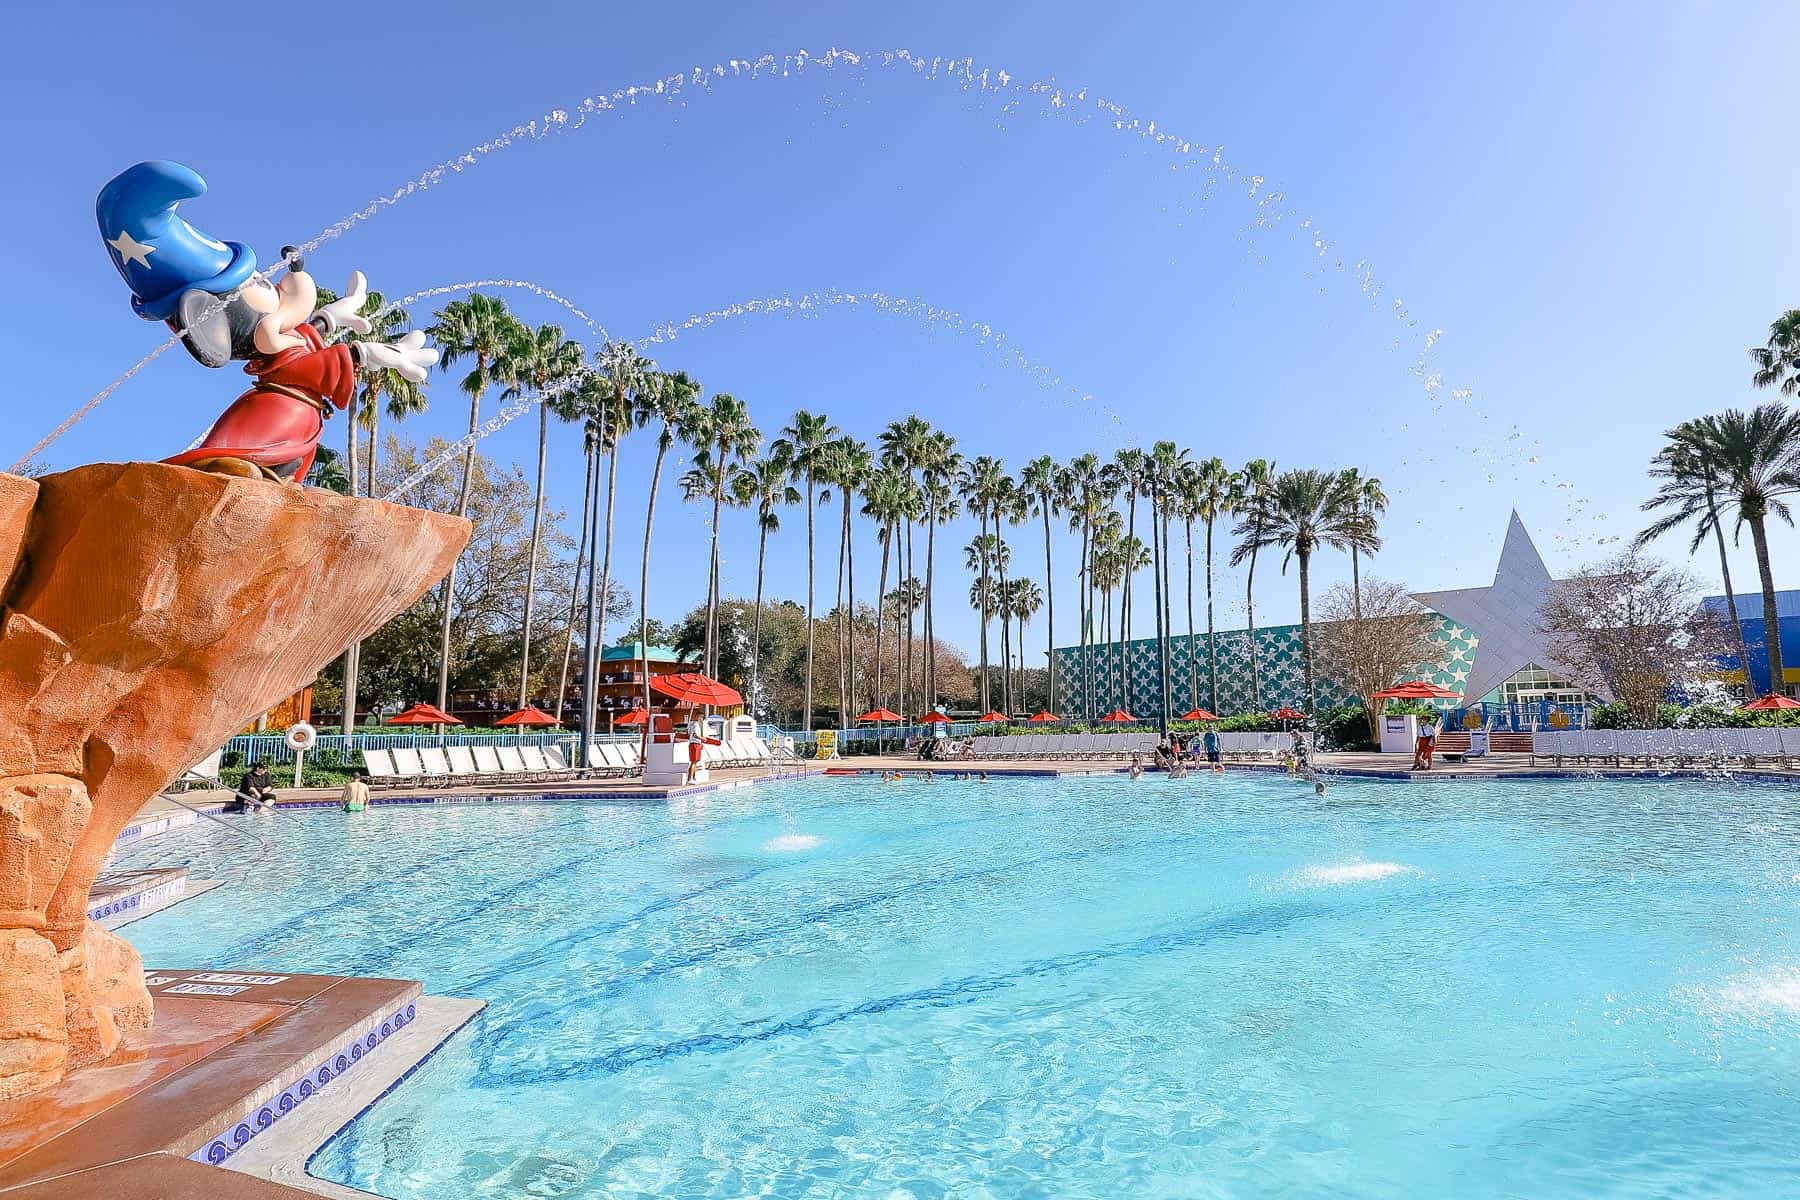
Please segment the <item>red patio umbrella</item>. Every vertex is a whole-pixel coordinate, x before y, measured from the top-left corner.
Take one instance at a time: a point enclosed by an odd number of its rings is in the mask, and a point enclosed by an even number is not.
[[[1041,710],[1027,719],[1029,723],[1053,723],[1062,720],[1057,715],[1046,710]]]
[[[650,685],[656,691],[693,706],[725,707],[742,705],[742,694],[728,686],[699,672],[681,672],[651,676]]]
[[[528,706],[499,719],[495,723],[495,727],[554,727],[560,725],[559,720],[535,706]]]
[[[1221,719],[1204,709],[1197,707],[1183,714],[1179,719],[1191,721],[1213,721]]]
[[[1754,701],[1741,705],[1741,711],[1763,711],[1782,710],[1800,708],[1800,702],[1781,694],[1769,693]]]
[[[1110,723],[1135,723],[1138,719],[1121,709],[1116,709],[1111,712],[1099,718],[1099,722]]]
[[[934,710],[921,715],[918,719],[918,723],[928,724],[937,723],[950,723],[950,718],[942,713]]]
[[[858,723],[863,723],[872,721],[877,723],[877,749],[878,755],[884,751],[884,747],[880,725],[885,722],[899,722],[903,720],[901,715],[883,707],[874,709],[860,715],[857,719]]]
[[[428,703],[420,702],[386,720],[383,724],[394,726],[459,725],[464,723]]]
[[[1009,719],[1006,715],[991,710],[977,719],[979,723],[1006,723]]]
[[[645,724],[648,715],[647,710],[640,708],[634,708],[617,717],[613,722],[615,726],[633,726]]]
[[[1374,693],[1373,699],[1461,699],[1461,694],[1423,680],[1411,680]]]
[[[1289,706],[1284,706],[1267,714],[1272,719],[1285,722],[1306,720],[1305,715]]]

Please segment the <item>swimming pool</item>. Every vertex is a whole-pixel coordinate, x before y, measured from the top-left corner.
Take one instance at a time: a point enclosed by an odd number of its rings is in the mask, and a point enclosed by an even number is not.
[[[384,974],[424,980],[427,992],[488,997],[489,1010],[313,1160],[315,1174],[393,1197],[718,1196],[1395,1197],[1768,1196],[1800,1193],[1800,796],[1785,787],[1670,781],[1340,782],[1323,800],[1283,777],[1218,778],[772,783],[668,803],[409,808],[248,818],[276,849],[233,883],[128,928],[148,963]],[[195,861],[197,878],[241,860],[244,843],[205,821],[126,852],[131,861]]]

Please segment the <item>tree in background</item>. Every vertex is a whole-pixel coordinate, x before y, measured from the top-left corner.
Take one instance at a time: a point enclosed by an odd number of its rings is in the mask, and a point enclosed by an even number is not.
[[[701,388],[683,372],[664,374],[654,372],[647,375],[637,395],[632,419],[640,426],[658,426],[656,454],[648,492],[640,577],[639,642],[646,661],[652,641],[650,628],[653,623],[647,614],[649,599],[649,566],[652,552],[654,521],[662,471],[667,455],[677,440],[696,428]],[[647,712],[652,706],[649,671],[645,670],[643,679],[642,706]]]
[[[1550,648],[1560,665],[1589,690],[1623,700],[1638,727],[1654,727],[1662,699],[1671,688],[1696,693],[1717,669],[1717,657],[1730,651],[1731,639],[1716,615],[1700,607],[1690,575],[1647,558],[1635,547],[1605,562],[1585,567],[1555,584],[1541,611],[1540,620]]]
[[[1633,545],[1642,550],[1655,538],[1685,523],[1694,522],[1695,528],[1688,552],[1693,555],[1710,532],[1716,542],[1730,626],[1737,636],[1739,661],[1749,687],[1750,656],[1732,584],[1719,507],[1719,484],[1714,467],[1704,452],[1704,431],[1696,422],[1686,422],[1665,433],[1666,443],[1653,460],[1648,474],[1662,481],[1656,493],[1640,507],[1647,512],[1663,510],[1663,515],[1637,535]]]
[[[1320,661],[1326,671],[1360,697],[1368,718],[1371,741],[1379,741],[1381,704],[1373,694],[1415,677],[1435,656],[1430,637],[1434,622],[1429,613],[1412,598],[1403,584],[1371,578],[1351,585],[1339,584],[1328,590],[1320,600],[1320,622],[1315,629]]]
[[[453,511],[459,516],[467,515],[476,454],[475,439],[480,423],[480,408],[483,395],[491,384],[506,377],[504,371],[495,369],[511,344],[519,325],[501,298],[474,292],[465,300],[451,302],[439,311],[429,337],[440,353],[439,367],[446,371],[462,360],[472,358],[475,365],[458,386],[470,399],[469,442],[464,454],[458,505]],[[442,588],[442,616],[437,704],[441,710],[449,701],[452,609],[459,561],[453,562]]]
[[[1235,550],[1230,561],[1235,566],[1241,561],[1249,563],[1245,586],[1247,645],[1253,710],[1261,711],[1260,672],[1254,614],[1254,579],[1257,560],[1263,543],[1261,527],[1263,507],[1274,478],[1274,462],[1257,459],[1248,463],[1232,477],[1227,506],[1234,515],[1248,514],[1248,521],[1243,534],[1248,551],[1241,557]]]
[[[1316,711],[1310,592],[1311,557],[1321,545],[1346,550],[1355,547],[1372,554],[1381,545],[1362,509],[1361,501],[1342,473],[1302,469],[1286,471],[1273,479],[1233,532],[1241,539],[1233,555],[1233,563],[1254,556],[1259,549],[1284,548],[1283,571],[1290,559],[1298,562],[1304,690],[1309,714]]]
[[[769,535],[779,529],[781,508],[801,503],[803,498],[791,482],[792,468],[783,443],[777,441],[766,455],[748,464],[735,476],[736,506],[754,509],[759,528],[754,626],[752,635],[751,688],[753,711],[767,711],[756,706],[765,703],[761,687],[761,668],[764,656],[764,642],[762,630],[764,584],[767,542]]]
[[[552,386],[561,387],[583,369],[586,353],[581,345],[564,337],[562,328],[551,323],[533,328],[518,323],[504,355],[495,370],[507,384],[501,399],[514,399],[530,394],[538,396],[539,425],[530,553],[522,619],[523,644],[521,649],[518,706],[524,708],[530,694],[530,634],[534,616],[539,542],[544,501],[550,411],[545,394]]]
[[[741,464],[750,460],[761,444],[762,434],[752,423],[746,404],[727,393],[717,393],[706,403],[698,406],[691,415],[689,441],[695,446],[694,469],[705,479],[703,494],[711,503],[708,607],[714,610],[720,597],[720,556],[721,515],[727,497],[733,494],[732,476]],[[713,639],[708,640],[701,670],[716,679],[717,663]]]
[[[789,463],[792,476],[796,481],[804,481],[807,518],[807,539],[806,660],[804,710],[804,729],[810,733],[814,723],[812,697],[815,651],[813,618],[815,595],[816,557],[815,553],[817,485],[829,444],[840,432],[824,415],[801,410],[797,412],[779,440],[781,456]]]

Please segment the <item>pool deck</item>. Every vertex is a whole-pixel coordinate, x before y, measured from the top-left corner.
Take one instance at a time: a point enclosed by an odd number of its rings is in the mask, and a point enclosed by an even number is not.
[[[156,970],[146,976],[157,1007],[154,1028],[129,1035],[119,1051],[104,1062],[78,1070],[52,1090],[0,1104],[0,1195],[9,1200],[64,1200],[77,1197],[290,1200],[317,1194],[267,1179],[216,1169],[295,1114],[335,1108],[360,1076],[394,1079],[427,1056],[481,1007],[463,1002],[460,1020],[440,1024],[429,1039],[399,1037],[429,1001],[415,981],[237,971],[218,972]]]

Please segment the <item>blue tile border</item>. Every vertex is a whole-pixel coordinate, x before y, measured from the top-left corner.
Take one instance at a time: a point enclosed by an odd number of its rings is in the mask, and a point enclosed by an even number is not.
[[[255,1113],[238,1122],[229,1130],[213,1138],[189,1156],[192,1160],[218,1166],[256,1137],[358,1063],[390,1036],[417,1018],[416,1001],[408,1001],[405,1005],[381,1017],[380,1024],[341,1046],[336,1053],[284,1089],[279,1095],[259,1106]]]

